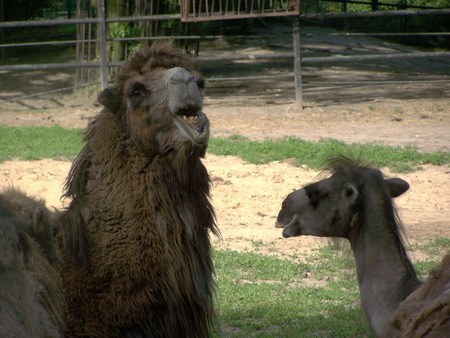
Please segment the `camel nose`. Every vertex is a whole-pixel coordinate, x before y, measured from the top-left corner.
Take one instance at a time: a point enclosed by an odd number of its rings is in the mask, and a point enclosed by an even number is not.
[[[201,109],[202,105],[202,97],[195,78],[192,73],[180,67],[176,67],[168,70],[165,76],[166,84],[169,94],[169,109],[174,113],[181,109],[192,108]]]
[[[195,81],[195,79],[192,73],[191,73],[185,69],[180,67],[175,67],[173,68],[172,68],[167,71],[166,78],[169,82],[173,84],[186,83],[186,84],[190,82]]]
[[[275,227],[278,228],[283,228],[285,225],[281,223],[278,222],[278,219],[275,223]]]

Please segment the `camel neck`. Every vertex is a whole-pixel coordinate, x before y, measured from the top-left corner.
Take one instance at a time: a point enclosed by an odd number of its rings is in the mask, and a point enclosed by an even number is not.
[[[378,207],[371,210],[369,202],[365,213],[372,215],[359,223],[359,230],[350,236],[350,242],[354,253],[362,306],[370,324],[377,336],[384,337],[389,336],[390,322],[400,302],[420,285],[410,262],[405,252],[399,235],[392,229],[396,228],[387,217],[381,213],[386,209]]]

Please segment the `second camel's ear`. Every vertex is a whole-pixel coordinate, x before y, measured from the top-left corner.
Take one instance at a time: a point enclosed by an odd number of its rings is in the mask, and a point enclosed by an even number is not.
[[[402,179],[398,178],[392,178],[388,179],[385,179],[386,184],[387,184],[390,196],[393,198],[400,196],[408,190],[410,186],[407,182]]]
[[[353,184],[349,183],[348,182],[345,186],[345,191],[344,193],[346,198],[347,198],[349,205],[353,205],[357,199],[359,195],[359,192],[357,188]]]
[[[99,94],[97,99],[99,103],[100,103],[107,108],[110,112],[115,113],[117,112],[120,106],[121,100],[121,94],[118,89],[111,87],[109,87],[105,89]]]

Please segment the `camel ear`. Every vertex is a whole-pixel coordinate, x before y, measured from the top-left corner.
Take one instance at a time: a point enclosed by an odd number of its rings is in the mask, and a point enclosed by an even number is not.
[[[105,89],[99,94],[97,99],[99,103],[100,103],[107,108],[110,112],[115,113],[117,112],[120,106],[121,100],[121,94],[118,89],[111,87],[109,87]]]
[[[359,192],[357,188],[353,184],[349,183],[348,182],[345,186],[344,194],[349,203],[349,205],[353,205],[357,199],[359,195]]]
[[[386,184],[387,184],[390,196],[393,198],[400,196],[408,190],[410,186],[407,182],[402,179],[398,178],[392,178],[388,179],[385,179]]]

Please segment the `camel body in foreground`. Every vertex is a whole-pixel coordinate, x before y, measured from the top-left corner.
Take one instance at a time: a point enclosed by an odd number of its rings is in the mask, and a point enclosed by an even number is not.
[[[8,188],[0,194],[0,337],[20,338],[24,337],[49,338],[61,337],[64,330],[63,312],[64,300],[56,271],[52,265],[56,262],[56,252],[54,244],[54,233],[58,230],[52,212],[45,207],[44,201],[28,196],[16,189]]]
[[[401,302],[392,322],[393,326],[393,336],[402,338],[417,337],[450,337],[450,253],[444,257],[441,263],[430,272],[427,282],[409,295],[405,300]]]

